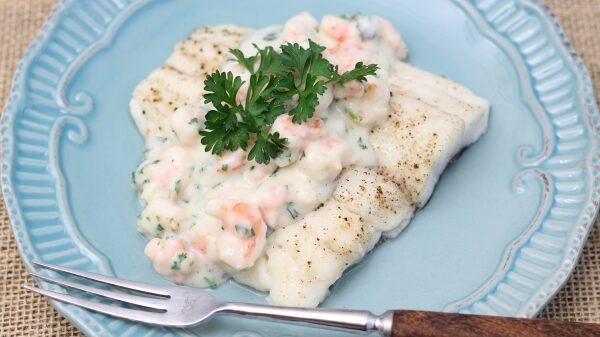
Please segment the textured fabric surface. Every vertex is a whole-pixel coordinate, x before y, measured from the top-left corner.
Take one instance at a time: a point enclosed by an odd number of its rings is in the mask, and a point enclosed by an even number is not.
[[[4,205],[0,202],[0,336],[82,336],[77,330],[50,307],[45,299],[22,290],[21,284],[34,282],[27,274],[20,259]],[[9,94],[12,77],[18,61],[55,4],[58,0],[0,0],[0,104],[4,104]],[[547,319],[594,322],[600,323],[600,232],[598,221],[583,252],[581,260],[568,284],[547,307],[540,317]],[[596,88],[596,92],[600,92],[600,26],[596,23],[600,15],[600,0],[546,0],[547,4],[558,17],[576,49],[582,57],[591,74]]]

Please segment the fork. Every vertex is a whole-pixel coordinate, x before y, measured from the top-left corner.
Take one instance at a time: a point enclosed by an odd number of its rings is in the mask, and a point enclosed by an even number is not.
[[[36,272],[31,273],[34,277],[51,283],[127,304],[129,308],[102,303],[24,284],[25,288],[55,300],[68,303],[94,311],[124,319],[155,325],[174,327],[191,327],[199,324],[218,314],[232,314],[255,318],[280,320],[298,324],[309,324],[358,332],[377,331],[383,337],[513,337],[521,336],[534,337],[600,337],[600,325],[540,320],[533,320],[501,317],[483,316],[403,310],[388,311],[381,315],[375,315],[368,311],[350,310],[296,308],[220,301],[206,291],[184,286],[161,286],[109,277],[102,275],[34,261],[33,264],[39,267],[108,285],[128,292],[109,290],[61,279],[49,277]],[[139,293],[134,296],[131,292]]]

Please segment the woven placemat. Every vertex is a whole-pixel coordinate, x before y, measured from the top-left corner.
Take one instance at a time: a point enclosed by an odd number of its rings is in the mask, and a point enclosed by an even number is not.
[[[64,319],[42,298],[24,291],[20,285],[34,282],[24,269],[12,233],[4,204],[0,202],[0,336],[83,336],[80,332]],[[597,222],[583,253],[581,260],[568,284],[547,307],[540,318],[592,322],[600,322],[600,230]],[[4,104],[9,92],[13,74],[18,61],[57,0],[0,0],[0,104]],[[547,0],[548,5],[558,17],[576,49],[582,57],[592,76],[596,88],[596,92],[600,92],[600,25],[596,22],[600,16],[600,0]]]

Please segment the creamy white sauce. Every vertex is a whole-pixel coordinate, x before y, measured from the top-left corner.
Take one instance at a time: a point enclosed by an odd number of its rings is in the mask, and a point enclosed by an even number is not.
[[[202,126],[207,108],[202,102],[178,108],[167,120],[173,132],[165,137],[148,139],[145,158],[133,175],[133,182],[139,190],[143,208],[138,221],[138,230],[151,239],[144,251],[159,273],[177,282],[201,287],[216,286],[229,277],[254,265],[263,252],[268,234],[301,219],[331,198],[339,174],[346,167],[377,167],[378,161],[369,141],[370,130],[386,121],[389,114],[390,91],[386,80],[392,65],[407,54],[399,34],[390,23],[379,17],[359,17],[348,19],[326,15],[319,24],[310,14],[303,13],[290,19],[284,26],[272,26],[256,31],[239,46],[247,56],[257,53],[253,45],[279,47],[282,43],[295,42],[307,46],[308,38],[328,48],[323,55],[340,68],[340,72],[352,69],[357,62],[374,63],[380,67],[376,77],[370,75],[365,83],[352,82],[329,88],[320,98],[315,117],[302,124],[293,124],[289,115],[279,116],[271,128],[288,140],[287,150],[266,166],[246,161],[247,154],[241,150],[218,156],[205,152],[198,131]],[[250,73],[230,57],[220,68],[225,71],[231,71],[247,82]],[[239,93],[243,96],[248,88],[245,84]]]

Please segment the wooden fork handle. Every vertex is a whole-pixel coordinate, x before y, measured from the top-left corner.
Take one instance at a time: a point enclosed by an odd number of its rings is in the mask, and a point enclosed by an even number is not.
[[[600,337],[600,325],[596,324],[574,323],[558,321],[522,319],[488,316],[483,316],[416,311],[394,311],[392,337]]]

